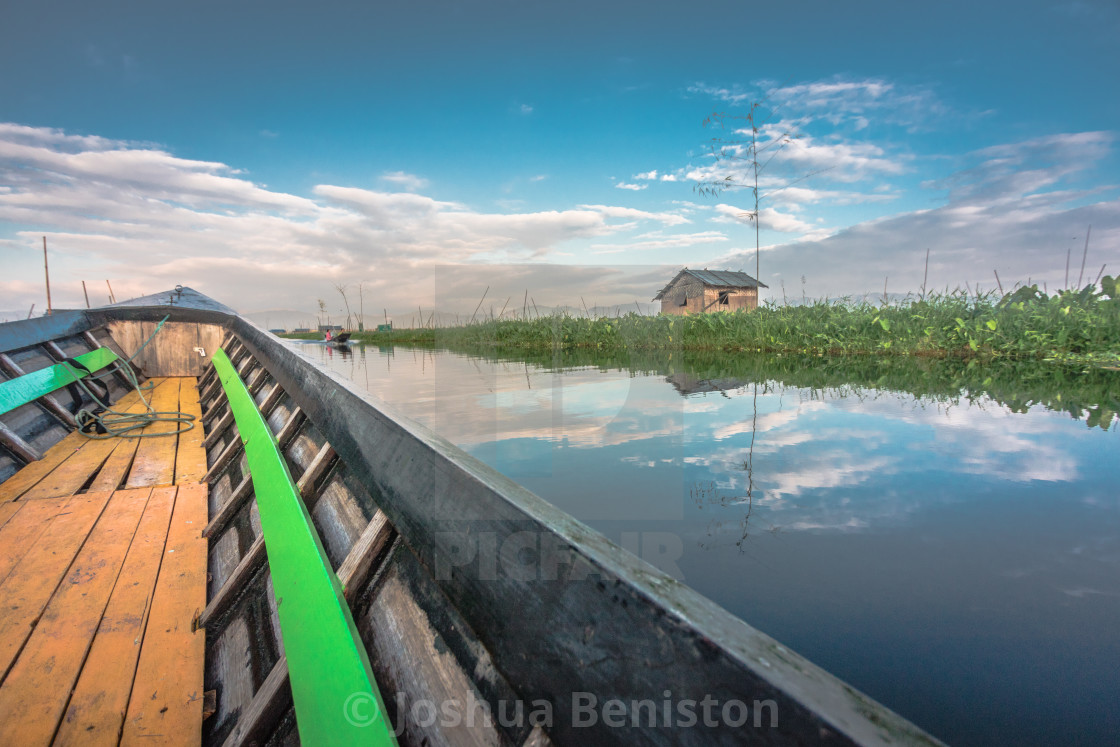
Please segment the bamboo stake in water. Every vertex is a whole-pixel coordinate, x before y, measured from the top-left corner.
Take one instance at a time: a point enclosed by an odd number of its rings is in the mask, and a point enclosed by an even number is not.
[[[1083,278],[1088,249],[1091,230],[1091,225],[1089,225],[1087,231],[1083,256],[1081,267],[1081,271],[1079,275],[1078,286],[1079,290],[1081,287],[1081,283]]]
[[[928,266],[930,250],[928,247],[927,249],[925,261],[925,269],[923,277],[922,292],[922,297],[924,301],[926,289],[926,285],[928,277]],[[784,280],[783,282],[783,294],[784,292]]]
[[[46,237],[43,235],[43,243],[44,265],[46,285],[46,292],[48,308],[47,314],[49,315],[53,314],[50,289],[48,260],[47,253],[47,244]]]

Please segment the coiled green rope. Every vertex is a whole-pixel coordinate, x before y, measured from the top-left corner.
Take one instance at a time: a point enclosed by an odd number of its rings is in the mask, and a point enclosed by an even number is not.
[[[76,413],[75,418],[79,425],[79,432],[87,438],[98,440],[113,438],[137,438],[171,436],[186,432],[195,426],[193,415],[179,411],[155,411],[144,396],[144,391],[150,391],[155,387],[151,381],[141,387],[137,380],[130,364],[157,334],[168,319],[170,314],[161,320],[152,334],[123,364],[118,360],[115,364],[116,368],[130,383],[145,406],[146,413],[128,413],[115,410],[97,396],[86,383],[88,379],[100,379],[113,373],[112,369],[98,375],[86,376],[69,363],[63,362],[75,376],[77,383],[97,406],[94,411],[84,407]],[[137,432],[159,422],[170,423],[180,423],[186,425],[173,431],[154,433]]]

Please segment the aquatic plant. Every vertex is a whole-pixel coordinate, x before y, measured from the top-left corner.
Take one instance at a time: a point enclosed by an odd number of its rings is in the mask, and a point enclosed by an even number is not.
[[[993,293],[974,295],[961,291],[906,299],[898,303],[876,305],[865,301],[816,301],[791,306],[768,303],[753,311],[717,312],[683,316],[630,314],[597,318],[559,314],[529,318],[485,320],[463,326],[359,333],[354,338],[382,344],[397,343],[427,344],[452,348],[498,347],[532,349],[585,348],[600,350],[703,350],[815,354],[892,355],[940,357],[1038,359],[1120,366],[1120,298],[1115,277],[1106,276],[1096,285],[1048,294],[1032,284],[1002,296]]]

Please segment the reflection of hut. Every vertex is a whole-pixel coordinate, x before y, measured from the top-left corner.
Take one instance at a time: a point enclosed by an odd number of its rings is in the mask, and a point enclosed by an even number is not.
[[[744,272],[696,270],[685,268],[654,297],[654,301],[661,300],[661,314],[682,314],[745,309],[756,309],[758,304],[758,289],[767,287]]]
[[[727,392],[741,389],[748,386],[750,382],[744,379],[731,377],[723,378],[709,378],[701,379],[688,372],[677,372],[666,377],[666,381],[672,385],[682,396],[694,394],[718,392],[726,396]]]

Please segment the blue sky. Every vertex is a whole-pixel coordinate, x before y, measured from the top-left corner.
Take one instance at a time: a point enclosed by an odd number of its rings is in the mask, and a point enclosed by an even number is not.
[[[1114,2],[785,3],[479,2],[351,3],[8,3],[0,16],[0,188],[0,309],[44,307],[39,250],[45,234],[51,247],[55,305],[80,305],[82,278],[98,289],[110,277],[119,298],[186,284],[246,311],[273,308],[314,309],[317,297],[338,308],[336,285],[362,286],[378,308],[470,310],[487,284],[499,300],[527,288],[540,304],[647,302],[680,265],[754,270],[750,193],[696,194],[697,179],[742,174],[735,162],[714,163],[706,146],[719,132],[701,123],[713,110],[742,115],[750,101],[767,100],[763,144],[787,132],[796,135],[763,172],[761,275],[773,298],[874,293],[917,290],[930,248],[929,286],[994,286],[994,269],[1008,285],[1028,279],[1062,285],[1067,248],[1078,271],[1087,227],[1093,225],[1086,275],[1120,271],[1120,163],[1117,148],[1120,11]]]

